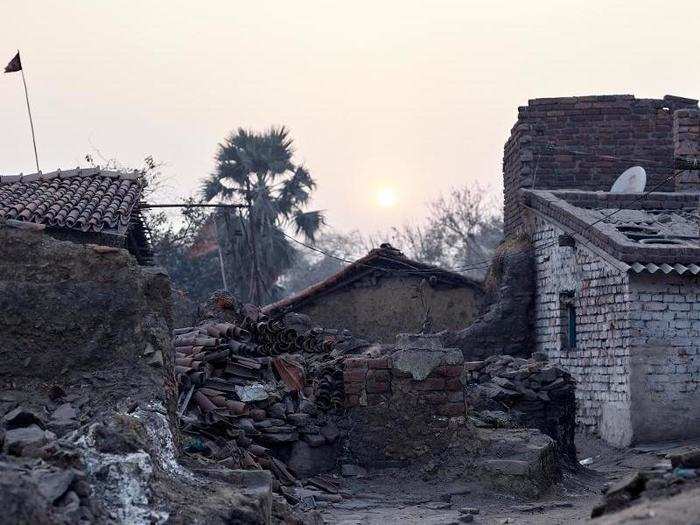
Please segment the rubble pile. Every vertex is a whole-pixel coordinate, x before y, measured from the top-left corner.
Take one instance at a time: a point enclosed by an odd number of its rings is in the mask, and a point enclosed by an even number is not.
[[[700,487],[700,448],[690,448],[686,450],[665,454],[662,461],[650,469],[638,471],[607,487],[602,501],[594,507],[591,514],[593,518],[621,510],[640,501],[662,498],[666,498],[693,488]]]
[[[471,417],[472,422],[481,427],[522,427],[537,428],[554,440],[563,459],[573,462],[577,458],[574,440],[575,432],[575,382],[571,375],[562,369],[542,361],[514,357],[506,355],[496,355],[481,361],[465,362],[467,403],[474,411]]]
[[[266,469],[271,471],[280,485],[293,486],[297,474],[307,474],[311,463],[319,463],[319,456],[324,456],[327,469],[334,468],[339,431],[326,414],[342,407],[344,401],[343,384],[343,349],[333,349],[337,340],[316,329],[301,331],[281,319],[273,320],[249,309],[239,316],[237,322],[206,322],[198,326],[175,329],[173,338],[179,391],[178,414],[180,418],[185,452],[214,460],[229,468]]]
[[[19,523],[72,523],[104,520],[107,513],[105,507],[93,490],[80,452],[68,443],[59,441],[57,434],[51,431],[53,420],[50,422],[38,411],[19,406],[4,415],[0,423],[0,500],[7,520]]]

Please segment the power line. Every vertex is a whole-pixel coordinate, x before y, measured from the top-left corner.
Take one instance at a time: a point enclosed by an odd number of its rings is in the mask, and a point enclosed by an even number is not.
[[[650,194],[654,192],[671,179],[677,177],[676,173],[672,173],[649,190],[645,192],[628,204],[629,207],[644,199],[648,198]],[[479,261],[463,267],[456,267],[454,271],[466,271],[483,269],[484,264],[488,265],[496,258],[492,256],[492,258]],[[600,218],[587,226],[592,227],[601,222],[606,221],[606,220],[627,208],[618,208],[611,212],[612,213],[605,214]],[[553,242],[540,247],[540,249],[545,249],[555,245],[557,242]],[[690,164],[694,167],[697,163],[697,159],[695,159],[696,162]]]
[[[668,165],[664,161],[626,157],[589,152],[558,146],[552,143],[540,143],[533,146],[540,148],[535,167],[535,178],[542,154],[546,153],[561,152],[582,156],[591,156],[603,159],[650,164],[659,164]],[[387,271],[386,268],[378,267],[346,259],[299,240],[283,231],[280,232],[292,241],[308,249],[347,264],[353,264],[376,270]],[[199,207],[226,208],[246,208],[248,205],[234,204],[142,204],[140,208]],[[467,265],[444,270],[459,272],[474,271],[487,269],[497,257],[489,258],[474,262]],[[628,207],[646,198],[677,175],[673,173],[631,202]],[[675,163],[677,168],[693,170],[700,168],[700,160],[676,158]],[[591,227],[608,219],[627,208],[620,208],[596,220],[587,227]],[[433,270],[416,268],[407,263],[397,261],[412,269],[404,273],[410,274],[435,272]],[[557,242],[552,242],[539,248],[544,249],[554,246]],[[533,176],[533,190],[535,181]]]
[[[382,257],[384,259],[401,264],[411,269],[409,270],[390,270],[384,267],[380,267],[360,262],[359,260],[353,261],[333,254],[325,251],[319,248],[299,240],[283,231],[282,230],[282,235],[294,242],[306,248],[321,254],[325,256],[351,265],[361,266],[366,268],[388,272],[390,271],[394,273],[396,272],[408,275],[415,275],[416,273],[429,274],[435,273],[435,271],[454,271],[452,270],[436,267],[434,269],[420,268],[415,267],[404,261]]]
[[[539,153],[542,154],[557,152],[567,153],[580,156],[589,156],[607,160],[612,160],[647,164],[651,164],[667,166],[669,162],[656,159],[646,159],[630,157],[625,157],[614,155],[583,151],[556,145],[552,143],[535,143],[534,146],[540,149]]]
[[[283,235],[298,244],[330,258],[349,264],[356,264],[373,269],[386,271],[386,269],[372,266],[343,258],[327,252],[321,249],[303,242],[282,231]],[[487,269],[496,258],[496,256],[474,262],[464,266],[460,266],[447,270],[457,272],[475,271]],[[627,205],[631,206],[642,200],[647,198],[652,193],[677,175],[672,173],[649,190],[643,193]],[[627,208],[617,208],[613,212],[606,214],[587,226],[592,227],[599,223],[604,221]],[[432,271],[412,267],[406,263],[406,265],[414,269],[408,273],[429,273]],[[538,248],[541,249],[546,249],[557,244],[557,242],[551,242]]]
[[[249,205],[239,204],[209,204],[199,203],[177,204],[153,204],[143,203],[138,206],[142,209],[161,208],[235,208],[247,208]]]

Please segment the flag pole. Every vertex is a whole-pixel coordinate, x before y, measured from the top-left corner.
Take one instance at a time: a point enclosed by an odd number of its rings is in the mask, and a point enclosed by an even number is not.
[[[30,125],[32,135],[33,145],[35,155],[35,159],[37,172],[40,172],[37,150],[34,127],[32,118],[28,93],[27,85],[24,73],[24,69],[22,66],[21,72],[25,93],[26,102],[27,106]],[[17,52],[19,53],[19,49]]]

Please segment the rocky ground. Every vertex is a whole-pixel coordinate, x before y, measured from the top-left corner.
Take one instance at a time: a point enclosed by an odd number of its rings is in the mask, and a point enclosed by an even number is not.
[[[251,471],[246,479],[237,479],[234,471],[181,457],[181,466],[174,461],[165,424],[165,413],[137,396],[126,396],[125,402],[100,415],[101,408],[109,405],[96,386],[116,379],[96,375],[64,391],[37,383],[30,389],[13,390],[4,385],[0,398],[4,431],[4,455],[0,455],[1,481],[5,515],[25,516],[9,523],[121,523],[138,522],[171,523],[259,523],[260,507],[272,506],[273,523],[343,524],[396,523],[573,523],[590,521],[591,511],[601,504],[606,487],[629,486],[627,480],[637,472],[661,472],[661,478],[650,478],[635,505],[591,521],[606,524],[625,523],[698,524],[700,488],[692,488],[696,481],[689,472],[685,481],[672,476],[673,483],[660,482],[670,475],[673,460],[695,443],[673,443],[616,450],[595,439],[577,435],[578,458],[589,464],[584,468],[563,468],[561,481],[539,498],[532,500],[504,487],[496,488],[477,479],[473,473],[446,468],[439,460],[404,468],[388,464],[366,470],[355,466],[345,466],[323,477],[337,493],[302,482],[295,489],[299,501],[292,512],[282,499],[272,495],[272,477],[261,471]]]
[[[656,524],[689,524],[700,523],[700,489],[691,488],[694,481],[689,480],[676,486],[677,495],[655,494],[656,499],[640,498],[639,502],[627,509],[591,520],[591,511],[603,501],[603,494],[608,487],[625,480],[639,471],[668,466],[667,455],[695,443],[672,443],[621,450],[615,449],[594,438],[578,435],[577,440],[579,455],[589,466],[565,470],[561,481],[542,497],[536,500],[527,499],[506,491],[489,489],[479,482],[444,477],[421,470],[391,468],[361,471],[359,477],[337,477],[347,499],[337,503],[315,502],[325,522],[334,524],[415,523],[427,524],[466,523],[502,524],[581,523],[585,522],[610,524],[646,522]]]

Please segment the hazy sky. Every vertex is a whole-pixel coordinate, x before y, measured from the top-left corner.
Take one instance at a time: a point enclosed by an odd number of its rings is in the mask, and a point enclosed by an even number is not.
[[[46,171],[77,166],[94,148],[129,165],[139,165],[147,153],[166,163],[169,188],[158,200],[169,202],[197,191],[199,179],[212,170],[216,144],[234,127],[262,128],[283,124],[291,128],[299,156],[319,182],[312,206],[326,209],[330,224],[340,229],[362,228],[370,231],[423,217],[425,202],[453,186],[479,182],[500,192],[502,146],[515,119],[517,107],[536,97],[630,92],[641,97],[700,96],[700,1],[472,1],[468,0],[278,1],[92,1],[14,2],[1,0],[0,60],[9,61],[17,48],[21,49],[36,124],[41,168]],[[0,141],[0,173],[32,172],[34,163],[20,74],[12,73],[0,77],[0,113],[4,132]],[[377,192],[396,192],[396,205],[382,209],[377,203]]]

